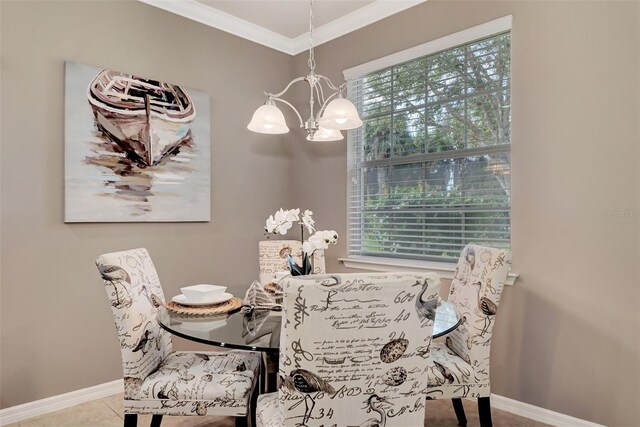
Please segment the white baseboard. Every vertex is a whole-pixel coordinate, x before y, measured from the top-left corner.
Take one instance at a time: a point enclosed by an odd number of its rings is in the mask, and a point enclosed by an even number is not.
[[[31,418],[116,394],[123,391],[123,379],[113,381],[79,390],[0,410],[0,426],[4,426]],[[521,402],[498,395],[492,393],[491,400],[492,408],[498,409],[540,422],[559,427],[605,427],[601,425]]]
[[[492,393],[491,398],[491,407],[497,409],[540,422],[559,427],[606,427],[599,424],[566,415],[543,408],[535,406],[498,395]]]
[[[0,426],[4,426],[31,418],[70,407],[76,405],[99,399],[119,393],[124,392],[123,380],[119,379],[114,381],[50,397],[0,410]]]

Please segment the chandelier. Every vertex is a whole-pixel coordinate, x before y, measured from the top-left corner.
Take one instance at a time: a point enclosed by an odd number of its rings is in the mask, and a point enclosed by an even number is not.
[[[266,134],[282,134],[290,132],[282,112],[277,106],[278,102],[287,105],[296,113],[300,127],[307,131],[307,141],[334,141],[344,139],[341,130],[355,129],[362,126],[362,122],[353,103],[345,98],[346,82],[337,87],[332,83],[330,79],[315,72],[316,65],[314,57],[313,30],[313,0],[310,0],[309,26],[310,42],[308,63],[309,67],[309,74],[293,79],[280,93],[263,92],[267,97],[265,104],[259,107],[254,113],[252,119],[247,128],[254,132]],[[303,121],[302,116],[292,104],[281,98],[293,84],[304,81],[310,86],[310,95],[309,104],[310,114],[307,120]],[[322,83],[328,88],[326,99]],[[320,105],[316,115],[314,115],[316,104]]]

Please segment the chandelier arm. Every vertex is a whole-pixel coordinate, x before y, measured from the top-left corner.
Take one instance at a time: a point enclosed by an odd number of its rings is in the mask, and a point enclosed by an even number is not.
[[[330,101],[334,98],[340,94],[340,92],[335,92],[327,98],[322,105],[319,111],[317,117],[316,115],[316,120],[319,121],[319,120]]]
[[[249,129],[264,133],[279,133],[284,129],[288,130],[282,116],[282,111],[272,109],[277,102],[285,104],[294,111],[302,128],[307,132],[307,139],[313,141],[317,133],[318,140],[330,141],[343,138],[338,129],[321,129],[319,122],[331,102],[336,101],[336,108],[330,114],[345,117],[344,122],[351,121],[346,127],[351,128],[353,124],[357,124],[359,120],[358,114],[353,105],[347,101],[339,101],[344,98],[347,82],[337,86],[327,77],[315,73],[316,66],[314,48],[314,0],[309,0],[309,56],[308,60],[309,72],[306,76],[299,77],[291,80],[281,92],[275,93],[264,93],[268,97],[264,107],[259,107],[248,126]],[[310,112],[308,120],[304,121],[299,111],[289,102],[281,98],[296,82],[305,81],[310,85],[308,103]],[[342,125],[342,118],[335,118],[336,123]],[[267,132],[266,130],[279,126],[274,132]],[[327,97],[322,82],[327,85]],[[274,121],[271,125],[267,126],[269,120]],[[269,111],[275,118],[268,116]],[[362,126],[361,120],[358,127]],[[339,129],[346,126],[338,126]],[[318,109],[317,114],[313,113]]]
[[[285,88],[285,89],[278,93],[272,94],[266,94],[271,98],[277,98],[285,94],[292,85],[298,82],[303,81],[307,78],[305,77],[299,77],[289,82],[289,83]]]
[[[285,100],[280,98],[275,97],[275,95],[269,98],[275,101],[278,101],[287,105],[294,111],[297,116],[299,120],[301,128],[302,127],[304,127],[304,123],[300,114],[297,110],[292,104]]]
[[[324,80],[329,88],[335,91],[343,91],[346,87],[346,83],[341,84],[340,86],[336,87],[329,78],[322,75],[317,75],[318,78]]]
[[[324,105],[325,100],[324,91],[322,86],[319,81],[315,86],[316,94],[321,105]]]

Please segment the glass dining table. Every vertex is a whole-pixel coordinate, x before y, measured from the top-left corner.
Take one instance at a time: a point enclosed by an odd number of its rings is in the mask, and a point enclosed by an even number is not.
[[[156,318],[161,327],[174,335],[189,340],[218,347],[278,354],[280,341],[280,328],[283,312],[263,310],[255,310],[249,314],[238,311],[226,315],[201,317],[180,315],[169,310],[165,307],[161,307]],[[454,306],[446,301],[442,301],[436,311],[433,330],[433,337],[437,338],[447,334],[459,326],[460,320]]]
[[[268,392],[277,390],[277,378],[281,323],[283,313],[279,311],[263,310],[254,310],[250,313],[246,313],[240,310],[225,315],[211,316],[187,316],[178,314],[169,310],[165,307],[161,307],[157,315],[157,320],[161,327],[176,336],[195,342],[224,348],[262,352],[262,372],[267,374],[260,377],[260,392]],[[453,305],[442,300],[436,311],[433,330],[433,337],[437,338],[447,334],[456,329],[460,325],[461,321]]]

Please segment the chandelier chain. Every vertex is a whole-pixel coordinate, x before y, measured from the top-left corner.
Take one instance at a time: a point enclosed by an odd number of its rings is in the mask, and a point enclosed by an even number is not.
[[[310,37],[309,38],[310,42],[309,53],[309,57],[308,64],[311,71],[314,72],[316,64],[315,62],[314,51],[313,32],[314,28],[313,21],[314,16],[313,11],[313,0],[310,0],[309,24],[309,33]]]

